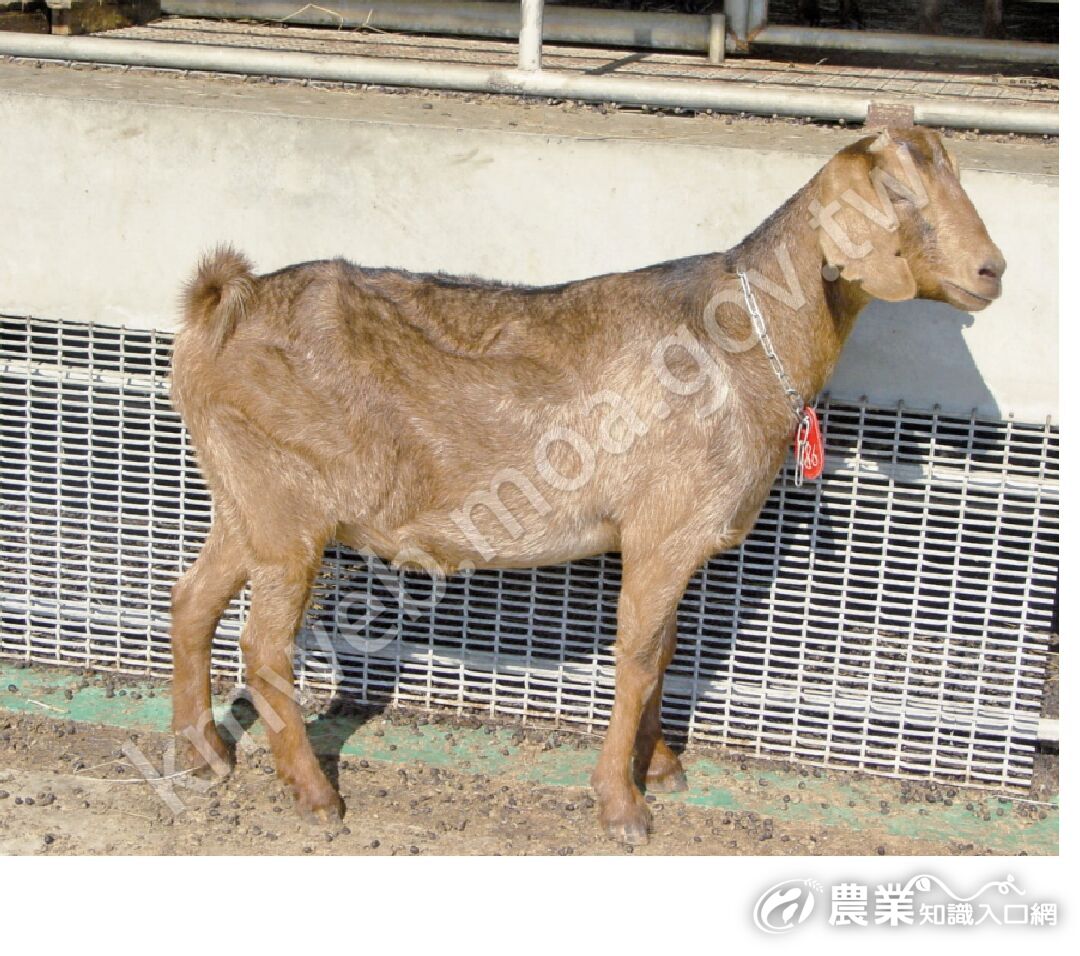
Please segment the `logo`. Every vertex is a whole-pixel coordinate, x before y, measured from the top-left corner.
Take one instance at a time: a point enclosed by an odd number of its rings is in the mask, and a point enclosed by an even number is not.
[[[754,908],[753,917],[756,926],[764,932],[771,934],[785,934],[807,920],[815,909],[815,893],[823,893],[821,884],[811,879],[784,881],[768,889],[758,900]]]
[[[858,932],[860,927],[977,926],[987,923],[998,926],[1052,927],[1059,925],[1057,901],[1031,900],[1012,875],[985,883],[967,895],[955,892],[938,876],[922,873],[903,881],[887,882],[875,885],[847,882],[832,885],[824,906],[817,907],[817,895],[826,896],[823,885],[814,879],[790,879],[773,885],[758,898],[753,911],[753,920],[758,929],[772,935],[786,934],[807,921],[817,911],[828,925],[842,928],[842,932]]]

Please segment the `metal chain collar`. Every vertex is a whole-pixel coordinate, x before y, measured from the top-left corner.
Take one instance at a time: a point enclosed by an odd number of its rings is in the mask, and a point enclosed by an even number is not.
[[[770,363],[775,374],[780,383],[791,406],[794,417],[799,426],[803,425],[805,417],[805,403],[788,376],[769,336],[765,321],[752,290],[746,273],[738,270],[737,275],[740,282],[746,306],[751,318],[754,330]]]

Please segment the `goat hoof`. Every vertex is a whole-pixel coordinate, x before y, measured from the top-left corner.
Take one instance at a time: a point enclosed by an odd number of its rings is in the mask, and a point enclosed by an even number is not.
[[[221,779],[230,773],[235,763],[233,754],[216,731],[206,731],[204,741],[197,747],[187,735],[179,734],[175,736],[176,746],[176,765],[178,770],[187,771],[199,779]]]
[[[310,825],[321,828],[333,828],[342,821],[344,813],[344,803],[337,793],[330,789],[329,793],[321,793],[317,796],[307,796],[295,790],[293,794],[296,808],[299,815],[303,821]]]
[[[610,838],[622,844],[634,846],[642,846],[648,844],[648,826],[647,819],[629,819],[605,824],[605,831]]]
[[[687,778],[678,756],[661,740],[656,743],[644,777],[638,781],[646,790],[657,793],[668,793],[681,792],[688,789]]]
[[[689,789],[687,777],[680,765],[655,774],[650,773],[646,776],[645,786],[648,791],[656,793],[673,793],[685,791]]]
[[[617,811],[601,812],[601,824],[609,837],[618,842],[629,845],[638,846],[647,844],[651,814],[640,795],[635,801]]]

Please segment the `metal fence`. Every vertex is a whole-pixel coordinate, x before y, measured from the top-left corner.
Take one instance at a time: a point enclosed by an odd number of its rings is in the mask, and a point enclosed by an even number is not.
[[[829,466],[823,478],[799,488],[783,473],[754,531],[741,548],[712,560],[693,580],[679,609],[680,643],[665,685],[664,720],[670,732],[694,743],[721,744],[764,756],[978,784],[1022,786],[1031,778],[1049,636],[1054,621],[1058,562],[1058,433],[1052,426],[830,401],[821,406]],[[169,334],[4,316],[0,343],[0,657],[128,673],[167,675],[169,587],[198,548],[210,520],[210,503],[179,420],[168,403]],[[592,733],[604,730],[613,694],[612,642],[620,563],[614,554],[549,569],[479,573],[449,580],[441,591],[427,577],[391,572],[374,557],[329,551],[300,642],[298,673],[306,694],[555,722]],[[213,648],[216,673],[241,679],[237,638],[246,607],[242,597],[225,616]]]
[[[807,118],[860,123],[876,121],[873,106],[893,103],[884,76],[869,89],[832,89],[782,85],[763,87],[722,77],[721,81],[590,70],[543,69],[541,3],[456,5],[482,8],[477,22],[471,14],[456,26],[441,21],[452,14],[437,3],[376,5],[389,19],[373,19],[376,6],[346,2],[339,4],[349,15],[319,4],[293,6],[270,0],[264,3],[166,3],[165,10],[246,18],[262,14],[293,23],[320,23],[328,16],[333,23],[372,27],[377,23],[437,32],[493,35],[484,26],[492,8],[502,6],[519,38],[516,68],[414,57],[358,57],[357,52],[313,55],[292,50],[235,43],[161,42],[166,31],[157,31],[153,42],[129,36],[44,36],[0,33],[0,55],[22,58],[281,78],[296,80],[515,95],[621,105]],[[1003,63],[1017,60],[1057,68],[1058,45],[957,38],[932,38],[891,33],[766,26],[752,35],[754,41],[824,50],[885,49],[904,55],[954,56],[958,44],[966,56],[985,55]],[[1056,107],[980,103],[971,99],[901,97],[902,105],[911,109],[905,121],[924,125],[1031,134],[1059,134],[1059,117]],[[603,12],[597,33],[575,21],[564,35],[607,44],[619,33],[635,47],[651,47],[673,32],[666,27],[621,22],[626,15],[617,11],[585,11],[590,22]],[[724,15],[694,17],[692,49],[704,47],[714,63],[737,37],[723,28]],[[743,9],[766,6],[743,1]],[[495,26],[496,37],[507,27]]]
[[[752,46],[809,50],[821,52],[872,52],[910,56],[950,57],[1048,65],[1058,63],[1057,44],[905,33],[879,30],[826,29],[770,23],[768,0],[724,0],[721,13],[695,14],[587,8],[529,0],[510,2],[364,2],[360,0],[328,0],[319,4],[299,4],[285,0],[163,0],[162,13],[179,16],[236,19],[262,19],[276,23],[320,25],[342,29],[365,29],[518,39],[520,69],[537,71],[543,67],[542,42],[582,43],[644,49],[675,50],[707,54],[711,62],[721,62],[728,53],[750,53]]]

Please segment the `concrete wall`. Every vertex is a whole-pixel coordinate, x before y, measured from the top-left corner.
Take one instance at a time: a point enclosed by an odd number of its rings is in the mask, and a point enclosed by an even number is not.
[[[0,64],[0,311],[135,326],[174,327],[177,291],[201,250],[229,238],[267,271],[298,261],[342,254],[364,265],[443,271],[532,283],[561,281],[730,246],[804,183],[833,151],[860,133],[776,124],[726,124],[715,118],[634,117],[498,102],[308,89],[295,86]],[[864,315],[830,387],[838,396],[987,413],[1038,421],[1057,414],[1057,165],[1054,145],[958,143],[965,185],[1010,263],[1003,299],[975,318],[937,303],[874,304]]]

